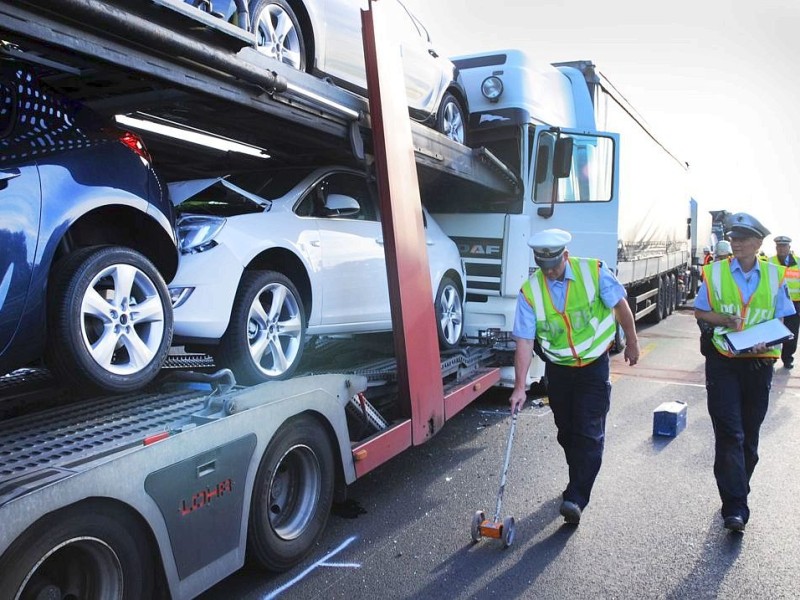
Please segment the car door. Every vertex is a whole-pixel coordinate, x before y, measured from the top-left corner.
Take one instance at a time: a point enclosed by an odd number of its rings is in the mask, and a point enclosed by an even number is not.
[[[26,166],[20,167],[4,166],[0,160],[0,354],[4,354],[18,327],[26,302],[31,281],[39,230],[41,199],[38,170],[36,166]]]
[[[333,195],[344,196],[354,199],[359,207],[355,214],[331,214],[316,217],[320,240],[322,259],[321,279],[322,287],[322,325],[364,324],[390,320],[388,288],[384,254],[382,229],[379,221],[376,200],[363,176],[348,172],[333,172],[318,181],[310,192],[325,200]]]
[[[443,67],[430,41],[428,33],[422,24],[399,2],[392,0],[389,5],[392,11],[393,22],[400,37],[401,49],[405,80],[405,84],[409,107],[430,114],[435,110],[437,98],[443,83]]]

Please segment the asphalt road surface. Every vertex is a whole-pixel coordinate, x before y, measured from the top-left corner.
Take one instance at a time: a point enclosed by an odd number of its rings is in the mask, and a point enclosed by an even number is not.
[[[751,483],[751,519],[743,536],[724,531],[713,473],[713,434],[706,408],[702,357],[699,353],[698,330],[690,311],[678,311],[659,325],[640,327],[641,364],[630,368],[619,355],[612,358],[612,398],[603,466],[579,527],[564,524],[557,510],[568,473],[550,410],[531,400],[519,416],[501,517],[516,517],[516,540],[507,550],[496,540],[470,541],[470,525],[476,509],[493,515],[510,420],[506,392],[488,393],[456,416],[428,443],[410,450],[356,482],[350,489],[351,502],[332,513],[322,540],[307,561],[290,572],[275,576],[244,568],[202,596],[203,600],[280,598],[369,599],[533,598],[800,599],[800,372],[776,368],[769,412],[762,428],[759,463]],[[662,402],[680,400],[688,404],[688,427],[675,438],[652,437],[653,412]]]

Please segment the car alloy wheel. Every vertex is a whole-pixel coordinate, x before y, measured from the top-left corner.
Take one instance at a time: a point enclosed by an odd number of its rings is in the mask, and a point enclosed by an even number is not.
[[[295,286],[285,275],[273,271],[252,271],[245,274],[237,292],[228,328],[218,348],[214,353],[218,366],[232,368],[237,381],[244,384],[256,384],[264,381],[288,378],[294,372],[302,356],[305,334],[305,316],[302,300]]]
[[[444,277],[441,282],[436,296],[435,311],[439,341],[441,349],[450,349],[458,345],[463,334],[463,307],[460,290],[456,283],[450,277]]]
[[[284,0],[258,0],[252,10],[252,23],[253,31],[256,35],[256,43],[259,51],[288,65],[298,70],[306,70],[305,44],[299,22],[292,8]]]

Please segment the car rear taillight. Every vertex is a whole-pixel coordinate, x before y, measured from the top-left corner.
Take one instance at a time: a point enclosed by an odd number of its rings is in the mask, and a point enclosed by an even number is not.
[[[147,162],[151,164],[152,159],[141,138],[137,135],[131,132],[125,132],[120,136],[119,140]]]

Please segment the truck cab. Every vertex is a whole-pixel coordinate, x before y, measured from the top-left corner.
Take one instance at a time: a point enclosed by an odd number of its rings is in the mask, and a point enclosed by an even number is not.
[[[467,336],[493,336],[509,344],[519,288],[536,268],[527,241],[532,232],[547,228],[567,229],[575,236],[569,248],[573,255],[599,257],[613,270],[616,266],[617,244],[618,136],[596,131],[593,102],[583,75],[577,69],[536,62],[519,50],[507,50],[484,55],[461,56],[453,60],[461,71],[471,109],[470,122],[471,144],[485,146],[518,177],[517,193],[501,198],[444,198],[426,199],[435,219],[459,246],[467,271],[465,318]],[[501,378],[501,385],[514,386],[513,359],[510,355]],[[542,366],[534,361],[528,383],[541,377]]]

